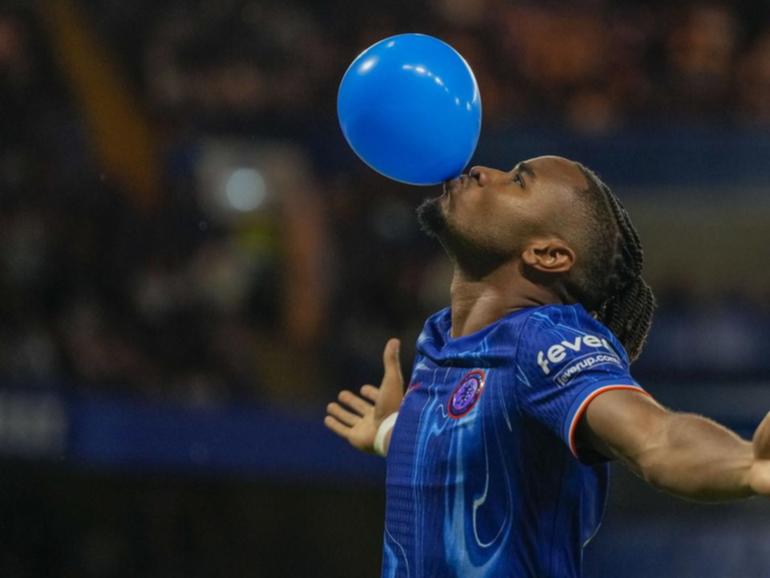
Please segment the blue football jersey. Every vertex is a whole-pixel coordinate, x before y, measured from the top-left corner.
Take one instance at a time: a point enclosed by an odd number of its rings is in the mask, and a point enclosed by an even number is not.
[[[429,318],[419,339],[412,376],[392,435],[387,460],[387,497],[382,576],[386,578],[569,578],[581,576],[582,549],[596,532],[603,514],[609,466],[598,456],[579,452],[574,439],[576,425],[591,399],[608,389],[619,388],[643,391],[630,375],[628,355],[613,334],[578,305],[551,305],[517,310],[476,333],[458,338],[451,338],[451,312],[447,308]]]

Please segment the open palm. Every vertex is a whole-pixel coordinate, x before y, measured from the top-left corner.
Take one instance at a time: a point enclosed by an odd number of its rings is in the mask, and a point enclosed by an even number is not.
[[[358,450],[374,453],[374,442],[378,428],[384,419],[399,409],[404,393],[404,385],[399,356],[400,341],[396,339],[390,339],[386,344],[383,354],[384,374],[379,388],[369,384],[362,386],[358,395],[348,390],[341,391],[338,395],[338,402],[332,402],[327,405],[327,415],[324,420],[324,424],[335,433],[346,440]]]

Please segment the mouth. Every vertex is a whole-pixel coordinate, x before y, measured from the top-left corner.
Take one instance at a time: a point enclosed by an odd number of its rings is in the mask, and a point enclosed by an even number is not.
[[[468,176],[462,173],[461,175],[453,179],[445,181],[443,184],[443,190],[445,195],[448,195],[460,189],[464,188],[467,184]]]

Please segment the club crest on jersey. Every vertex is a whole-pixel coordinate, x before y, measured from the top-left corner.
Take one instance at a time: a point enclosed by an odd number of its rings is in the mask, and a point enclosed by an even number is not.
[[[477,402],[483,390],[486,377],[486,371],[479,369],[475,369],[465,374],[454,389],[450,397],[448,405],[448,412],[451,417],[456,419],[462,417],[470,412]]]
[[[552,345],[546,350],[542,350],[537,353],[536,360],[544,375],[550,376],[556,366],[568,359],[569,364],[557,372],[553,377],[554,381],[559,385],[565,385],[577,374],[588,368],[611,363],[623,365],[615,350],[607,340],[594,335],[578,335],[573,339],[564,339],[560,343]]]

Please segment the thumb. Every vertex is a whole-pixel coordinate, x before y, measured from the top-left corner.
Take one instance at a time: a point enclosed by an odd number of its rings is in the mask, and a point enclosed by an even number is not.
[[[384,374],[382,386],[397,385],[403,389],[403,376],[400,361],[400,340],[393,338],[388,340],[384,349],[383,356]]]

